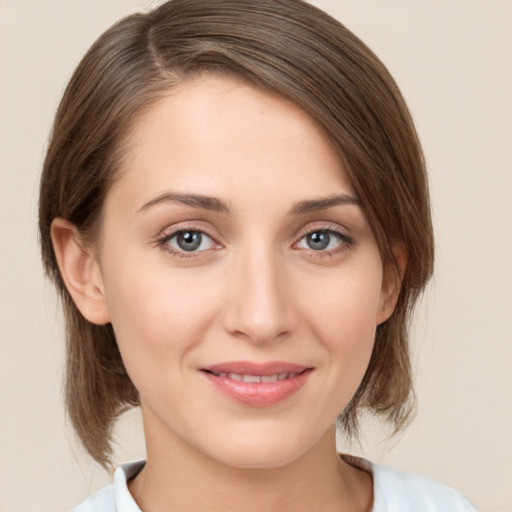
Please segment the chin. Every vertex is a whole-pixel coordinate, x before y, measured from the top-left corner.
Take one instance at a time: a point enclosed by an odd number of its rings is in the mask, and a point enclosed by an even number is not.
[[[278,428],[268,429],[258,429],[245,435],[219,436],[218,443],[213,442],[214,449],[209,451],[209,455],[215,459],[229,466],[242,469],[270,469],[282,467],[292,463],[303,456],[321,441],[322,433],[315,435],[311,433],[304,432],[297,428],[280,433]]]
[[[220,457],[222,462],[227,465],[235,468],[244,469],[273,469],[282,467],[291,463],[301,455],[295,450],[281,450],[261,449],[259,446],[254,448],[235,451],[228,453],[223,453]]]

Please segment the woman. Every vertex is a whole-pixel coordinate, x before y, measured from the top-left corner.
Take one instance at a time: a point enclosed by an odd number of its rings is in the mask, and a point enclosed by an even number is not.
[[[367,47],[339,23],[308,4],[293,0],[171,0],[149,13],[129,16],[104,33],[79,64],[59,106],[41,180],[40,225],[43,259],[63,298],[67,329],[67,407],[77,434],[92,457],[106,468],[111,464],[110,434],[116,419],[127,407],[141,404],[148,460],[119,467],[112,485],[89,499],[75,510],[323,510],[352,511],[473,510],[465,498],[447,487],[335,452],[335,423],[350,437],[357,434],[360,411],[370,410],[401,430],[411,416],[412,388],[406,331],[409,313],[432,272],[433,244],[426,176],[421,149],[407,108],[390,74]]]

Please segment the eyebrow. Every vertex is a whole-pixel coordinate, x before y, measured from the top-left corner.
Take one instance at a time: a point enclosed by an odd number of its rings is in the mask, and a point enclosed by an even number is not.
[[[346,194],[339,195],[323,198],[301,201],[295,204],[288,213],[295,215],[298,215],[326,209],[340,205],[360,205],[360,200],[356,197]]]
[[[230,213],[230,209],[226,203],[216,198],[207,196],[185,193],[165,193],[146,203],[136,211],[139,213],[161,203],[176,202],[195,208],[199,208],[209,210],[226,213]]]
[[[167,192],[149,201],[137,210],[137,214],[159,204],[173,202],[177,202],[195,208],[199,208],[224,213],[231,213],[229,206],[223,201],[217,198],[213,197],[187,193],[177,193]],[[323,198],[300,201],[293,205],[288,213],[292,215],[299,215],[322,210],[341,205],[360,205],[359,198],[344,194],[334,196]]]

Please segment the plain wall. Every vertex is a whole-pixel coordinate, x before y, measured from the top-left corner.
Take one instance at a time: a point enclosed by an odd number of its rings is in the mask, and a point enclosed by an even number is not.
[[[469,496],[482,512],[512,511],[512,96],[512,2],[505,0],[421,0],[329,0],[313,2],[339,18],[380,56],[399,83],[413,113],[428,158],[437,241],[437,268],[435,278],[419,310],[412,334],[419,406],[417,419],[403,436],[390,442],[383,441],[384,433],[374,423],[369,424],[360,447],[347,447],[341,440],[340,450],[349,449],[402,470],[416,472],[447,483]],[[61,397],[63,354],[62,324],[53,289],[44,279],[38,255],[36,220],[39,173],[52,118],[65,84],[83,53],[98,35],[119,17],[150,5],[142,0],[0,0],[0,406],[0,512],[58,511],[67,509],[112,479],[84,456],[65,421]],[[145,456],[137,410],[126,415],[118,427],[118,462]]]

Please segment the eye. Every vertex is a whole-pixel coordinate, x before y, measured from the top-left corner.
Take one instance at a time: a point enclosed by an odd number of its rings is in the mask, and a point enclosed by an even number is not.
[[[347,237],[344,236],[340,233],[330,230],[316,230],[305,235],[298,241],[297,247],[301,249],[309,249],[315,251],[333,251],[340,247],[343,243]]]
[[[181,230],[166,238],[163,242],[168,245],[174,250],[182,252],[196,252],[208,250],[214,246],[213,240],[203,232],[195,230]]]

